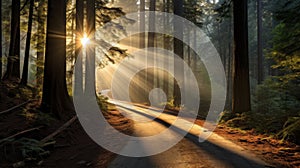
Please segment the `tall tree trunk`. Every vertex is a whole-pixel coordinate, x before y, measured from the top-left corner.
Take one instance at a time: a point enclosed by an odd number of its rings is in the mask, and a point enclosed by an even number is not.
[[[43,84],[43,79],[42,77],[44,68],[43,67],[44,58],[45,54],[45,24],[46,20],[44,16],[45,10],[45,0],[40,0],[38,6],[38,10],[37,19],[38,23],[37,34],[37,60],[36,65],[37,63],[36,78],[36,84],[39,90],[42,86]]]
[[[163,79],[163,89],[167,97],[168,100],[169,98],[169,76],[168,72],[164,72]],[[169,49],[169,37],[167,35],[163,35],[163,48],[167,50]],[[167,12],[170,10],[168,9],[170,5],[170,0],[164,0],[163,3],[164,7],[163,5],[163,12]],[[167,15],[165,15],[164,18],[163,23],[164,21],[164,27],[167,28],[169,21],[169,19]],[[167,70],[169,66],[169,61],[165,61],[165,64],[164,66]]]
[[[23,69],[22,77],[21,81],[21,85],[27,85],[28,81],[28,72],[29,62],[30,46],[31,40],[32,28],[33,14],[34,0],[30,0],[29,14],[28,21],[28,25],[27,36],[26,40],[25,53]]]
[[[264,69],[263,68],[263,42],[262,35],[263,31],[262,18],[263,9],[262,8],[262,0],[257,0],[257,37],[258,42],[257,46],[258,54],[258,60],[257,78],[258,84],[261,84],[263,80]]]
[[[0,32],[1,30],[0,37],[0,83],[2,79],[2,67],[3,69],[2,64],[2,0],[0,0]]]
[[[83,80],[82,76],[83,72],[83,60],[81,39],[84,35],[84,0],[76,0],[76,37],[75,52],[75,56],[76,62],[80,62],[76,65],[80,65],[79,66],[75,67],[79,69],[74,72],[79,74],[75,74],[75,77],[82,77],[74,84],[79,86],[78,87],[76,87],[80,89],[80,93],[83,93]]]
[[[148,42],[148,48],[154,48],[155,46],[155,15],[154,13],[150,13],[149,18],[149,23]],[[154,68],[148,68],[146,71],[147,75],[146,76],[147,89],[146,90],[146,96],[148,99],[148,95],[150,91],[154,88],[155,84],[154,81],[155,83],[154,77],[155,79],[155,72]],[[149,63],[151,62],[154,64],[151,66],[154,66],[155,60],[155,50],[154,53],[148,52],[147,53],[147,63],[149,67]],[[156,8],[156,0],[151,0],[149,9],[151,12],[155,12]],[[149,54],[150,53],[152,54]]]
[[[145,15],[140,15],[140,31],[143,33],[140,33],[139,44],[141,49],[145,48],[145,32],[144,34],[145,28]],[[145,0],[140,0],[140,12],[145,12]]]
[[[149,25],[148,40],[148,47],[154,47],[155,41],[155,17],[154,13],[151,13],[149,17]],[[150,6],[149,10],[153,12],[155,12],[156,8],[156,0],[151,0],[150,2]]]
[[[233,0],[234,16],[234,45],[233,68],[233,90],[232,105],[232,109],[234,113],[246,112],[251,110],[250,97],[249,71],[248,45],[248,19],[247,0]]]
[[[183,39],[183,23],[179,23],[181,22],[179,20],[175,20],[173,24],[174,24],[174,34],[179,38],[174,38],[174,53],[178,56],[183,59],[184,53],[183,46],[183,42],[180,40]],[[180,106],[182,99],[181,101],[181,96],[180,89],[178,85],[181,85],[183,88],[184,82],[184,76],[183,78],[184,72],[183,65],[177,65],[173,64],[175,65],[174,69],[174,73],[181,77],[182,78],[177,80],[179,81],[174,80],[174,103],[176,106]],[[183,17],[183,11],[184,13],[183,6],[183,0],[173,0],[174,12],[175,15],[179,15],[177,16]]]
[[[218,22],[217,25],[217,30],[218,44],[219,52],[221,59],[222,63],[225,64],[225,54],[223,50],[224,46],[224,39],[222,39],[221,34],[221,23]]]
[[[226,103],[226,109],[230,110],[231,112],[232,108],[232,76],[232,42],[229,42],[228,45],[228,49],[227,66],[227,93],[226,98],[227,96]],[[228,31],[228,37],[226,38],[231,39],[232,37],[232,18],[229,18]]]
[[[141,92],[141,96],[140,96],[142,100],[140,101],[145,102],[149,101],[148,100],[148,95],[147,88],[147,71],[145,70],[143,71],[141,71],[141,76],[140,74],[141,86],[140,84]],[[140,23],[140,31],[141,33],[139,35],[139,47],[140,49],[144,49],[146,46],[146,42],[145,23],[145,15],[140,15],[140,19],[139,17]],[[140,12],[145,12],[145,0],[140,0]]]
[[[52,113],[59,118],[63,118],[66,114],[67,111],[72,110],[73,112],[74,108],[72,102],[68,94],[66,83],[66,0],[48,0],[48,15],[47,24],[46,47],[45,63],[44,74],[44,80],[42,102],[42,110]]]
[[[20,77],[20,0],[12,0],[12,4],[11,21],[11,35],[10,40],[9,55],[7,64],[7,68],[6,72],[4,76],[4,79],[19,79]]]
[[[90,95],[95,95],[94,91],[95,89],[95,46],[93,42],[94,42],[95,38],[95,0],[89,0],[86,2],[87,10],[87,26],[86,28],[87,34],[91,41],[91,44],[88,45],[86,49],[87,49],[86,60],[86,66],[85,85],[85,94]]]

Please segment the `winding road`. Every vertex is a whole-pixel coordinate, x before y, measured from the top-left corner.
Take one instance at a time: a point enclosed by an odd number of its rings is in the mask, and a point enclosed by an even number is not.
[[[180,142],[166,151],[153,156],[143,157],[133,157],[119,156],[109,164],[109,168],[151,168],[155,167],[162,168],[208,168],[212,167],[219,168],[251,168],[270,167],[269,165],[250,152],[214,133],[204,142],[200,143],[198,140],[199,130],[204,129],[196,124],[187,132],[189,132]],[[158,134],[165,130],[174,123],[177,117],[171,114],[163,113],[158,114],[158,110],[154,109],[150,109],[140,106],[134,106],[131,104],[124,102],[116,101],[112,101],[112,103],[116,104],[121,112],[128,117],[134,119],[134,132],[133,136],[140,137],[144,137]],[[186,123],[182,121],[182,125],[177,123],[176,128],[171,131],[175,134],[183,133],[179,130],[184,129]]]

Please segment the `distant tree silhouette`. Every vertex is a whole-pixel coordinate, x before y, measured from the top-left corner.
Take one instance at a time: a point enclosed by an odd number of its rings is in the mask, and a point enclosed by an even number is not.
[[[178,38],[174,38],[174,53],[178,56],[183,59],[184,55],[183,42],[181,41],[183,38],[183,27],[182,22],[181,24],[179,20],[175,20],[174,23],[174,34],[176,34]],[[175,73],[179,73],[177,74],[182,77],[182,81],[174,81],[174,103],[177,107],[178,106],[181,104],[181,98],[180,89],[178,85],[175,83],[183,85],[184,84],[183,77],[184,72],[183,65],[175,65],[174,69]],[[183,17],[184,12],[183,5],[183,0],[173,0],[174,12],[175,15]]]
[[[96,93],[94,92],[95,88],[95,44],[93,43],[95,40],[95,28],[96,24],[95,12],[95,0],[88,0],[86,5],[87,21],[86,27],[87,35],[91,41],[91,45],[90,43],[86,48],[87,49],[86,62],[86,66],[85,85],[85,94],[91,95],[95,95]]]
[[[24,62],[22,75],[21,84],[23,85],[27,85],[28,81],[28,73],[29,61],[30,47],[32,31],[33,16],[34,8],[34,0],[30,0],[29,12],[28,21],[28,25],[26,41],[25,51]]]
[[[7,64],[7,69],[5,74],[3,78],[6,79],[10,80],[11,79],[19,79],[20,77],[20,0],[12,0],[11,10],[11,30],[10,41],[9,54]]]

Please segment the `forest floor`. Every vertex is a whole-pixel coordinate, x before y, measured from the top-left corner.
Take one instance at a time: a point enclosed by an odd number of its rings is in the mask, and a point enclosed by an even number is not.
[[[11,167],[30,167],[57,168],[70,167],[74,168],[85,167],[104,167],[117,156],[117,155],[102,148],[89,138],[83,129],[78,120],[52,139],[46,147],[40,148],[38,144],[39,141],[54,132],[68,121],[72,116],[76,116],[74,112],[69,114],[69,117],[61,121],[53,118],[50,115],[41,113],[38,108],[39,102],[35,100],[27,103],[23,106],[3,114],[1,112],[28,101],[27,95],[28,97],[31,89],[25,88],[24,89],[16,88],[18,84],[9,84],[5,83],[0,85],[0,168]],[[124,117],[112,106],[108,106],[108,111],[104,115],[107,120],[113,127],[122,132],[129,135],[131,134],[132,125],[132,121]],[[14,137],[6,139],[8,137],[21,133],[21,134]],[[28,132],[20,133],[24,131],[29,130]]]
[[[228,140],[229,140],[242,147],[252,152],[262,159],[266,162],[277,167],[283,168],[287,167],[296,168],[300,167],[300,146],[286,141],[282,141],[271,137],[266,135],[258,134],[253,130],[247,131],[235,128],[229,127],[224,124],[219,124],[217,128],[213,131],[217,134],[223,137]],[[197,120],[195,123],[201,126],[205,122],[202,120]]]
[[[55,120],[48,115],[44,115],[36,108],[40,103],[37,101],[32,101],[21,107],[4,114],[0,114],[0,167],[75,167],[106,167],[117,155],[110,152],[100,147],[88,137],[78,121],[76,121],[69,127],[60,134],[55,137],[53,143],[46,147],[41,151],[36,145],[36,141],[29,140],[41,140],[56,130],[75,114],[70,113],[70,117],[62,121]],[[292,143],[278,140],[265,135],[256,134],[254,130],[246,131],[228,127],[224,124],[220,124],[214,132],[221,136],[254,153],[267,162],[278,167],[300,167],[300,147]],[[0,84],[0,113],[14,106],[28,101],[29,89],[15,89],[16,84]],[[133,122],[125,118],[113,107],[109,107],[105,116],[112,126],[126,134],[131,134]],[[6,137],[34,128],[34,129],[3,141]],[[195,123],[201,126],[205,122],[199,118]],[[24,160],[24,156],[22,156],[22,152],[26,155]]]

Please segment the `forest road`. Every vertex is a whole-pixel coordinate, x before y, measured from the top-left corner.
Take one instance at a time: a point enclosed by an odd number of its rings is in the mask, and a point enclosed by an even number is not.
[[[226,139],[214,133],[205,141],[200,143],[198,140],[198,136],[197,132],[202,128],[198,125],[194,125],[187,135],[178,143],[165,152],[153,156],[143,157],[130,157],[118,155],[108,166],[110,168],[203,168],[249,168],[272,167],[250,152]],[[134,125],[134,131],[133,136],[142,137],[156,135],[167,128],[175,121],[177,117],[173,115],[162,113],[158,116],[156,120],[149,120],[149,116],[158,112],[150,109],[150,110],[140,106],[133,106],[124,102],[114,101],[112,103],[116,104],[123,113],[125,113],[135,120]],[[136,122],[143,120],[149,122]],[[180,133],[174,129],[174,133]],[[176,127],[181,127],[180,125],[176,125]]]

